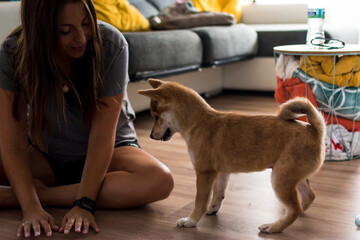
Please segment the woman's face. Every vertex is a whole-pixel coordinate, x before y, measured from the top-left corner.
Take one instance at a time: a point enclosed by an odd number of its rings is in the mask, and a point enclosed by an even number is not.
[[[59,25],[58,42],[56,47],[55,54],[59,57],[63,59],[74,59],[79,58],[83,56],[86,50],[87,44],[92,35],[92,29],[90,17],[84,5],[81,1],[69,3],[64,6],[60,13],[59,18]]]

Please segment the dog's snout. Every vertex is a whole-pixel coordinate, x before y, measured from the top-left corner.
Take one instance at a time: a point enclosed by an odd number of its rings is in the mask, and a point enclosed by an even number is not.
[[[155,139],[153,136],[152,132],[150,135],[151,140],[152,139]]]

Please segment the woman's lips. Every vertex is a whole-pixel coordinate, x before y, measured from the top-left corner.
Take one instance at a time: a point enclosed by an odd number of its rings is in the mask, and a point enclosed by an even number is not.
[[[72,47],[72,49],[74,49],[76,51],[80,52],[84,51],[85,47],[86,46],[75,46],[77,47]]]

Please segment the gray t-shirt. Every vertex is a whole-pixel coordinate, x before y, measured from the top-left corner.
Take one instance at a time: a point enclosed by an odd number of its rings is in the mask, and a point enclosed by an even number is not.
[[[126,92],[126,88],[129,80],[128,75],[128,45],[124,37],[117,29],[110,25],[103,22],[99,21],[100,30],[103,44],[103,54],[105,75],[104,82],[104,96],[113,96],[125,93],[121,112],[117,126],[115,146],[116,145],[126,141],[133,141],[137,139],[136,133],[134,128],[133,121],[135,118],[135,114],[131,106]],[[88,140],[90,128],[90,123],[83,123],[83,115],[79,106],[66,104],[66,122],[60,117],[59,122],[54,108],[51,118],[55,121],[50,123],[49,135],[47,139],[48,152],[51,157],[63,161],[72,161],[85,158],[87,152]],[[0,47],[0,88],[13,91],[14,78],[13,57],[9,52],[4,49],[4,43]],[[6,42],[8,46],[15,46],[17,38],[8,38]]]

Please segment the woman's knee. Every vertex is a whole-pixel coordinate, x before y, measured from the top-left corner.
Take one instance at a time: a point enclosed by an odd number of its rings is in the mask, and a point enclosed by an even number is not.
[[[172,173],[165,167],[161,167],[157,165],[148,165],[142,167],[142,169],[134,173],[126,174],[121,171],[109,173],[105,179],[100,193],[97,200],[100,208],[124,208],[135,207],[151,203],[165,199],[170,195],[174,187],[174,179]]]
[[[168,171],[163,173],[162,179],[161,182],[163,186],[163,199],[167,198],[171,193],[174,187],[174,179],[173,175],[170,170]]]
[[[115,172],[117,171],[130,173],[138,186],[135,190],[132,189],[134,196],[138,199],[142,199],[141,203],[144,204],[161,200],[167,198],[171,193],[174,187],[174,178],[172,173],[165,165],[148,153],[140,149],[132,147],[121,147],[116,149],[115,149],[113,158],[108,172]],[[118,175],[122,178],[124,176]]]
[[[152,185],[149,189],[149,193],[152,194],[156,193],[154,197],[158,198],[155,200],[162,200],[168,197],[171,193],[174,187],[174,179],[173,175],[169,169],[167,167],[163,166],[164,167],[160,167],[150,168],[148,171],[149,180],[153,183],[150,184]]]

